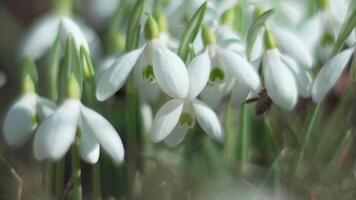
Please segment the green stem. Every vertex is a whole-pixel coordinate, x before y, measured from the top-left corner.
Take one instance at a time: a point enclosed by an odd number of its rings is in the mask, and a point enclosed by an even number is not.
[[[230,98],[226,109],[225,128],[225,140],[224,145],[225,143],[224,150],[224,157],[225,163],[229,166],[234,163],[236,162],[236,157],[237,143],[238,139],[237,137],[238,135],[235,130],[236,130],[236,127],[233,126],[233,119],[234,121],[233,113],[233,109],[231,103],[231,98]]]
[[[246,171],[246,165],[248,161],[249,152],[250,148],[249,149],[250,142],[250,138],[248,129],[249,123],[249,110],[247,106],[248,105],[242,105],[241,108],[240,128],[241,136],[240,143],[241,141],[240,147],[241,147],[240,151],[240,155],[239,155],[241,163],[241,172],[243,175]]]
[[[308,146],[310,141],[311,135],[315,127],[317,119],[317,114],[319,113],[320,107],[320,105],[322,104],[318,103],[315,108],[312,115],[310,123],[308,125],[307,130],[306,132],[304,141],[300,154],[295,167],[295,175],[299,175],[300,171],[300,166],[304,158],[305,152],[306,147]]]
[[[46,170],[44,179],[45,196],[48,197],[50,196],[52,192],[53,182],[53,173],[54,165],[51,161],[47,161],[46,164]]]
[[[138,148],[137,146],[139,129],[138,128],[139,124],[139,120],[137,115],[138,113],[138,101],[137,92],[133,81],[134,80],[132,75],[127,82],[126,92],[127,112],[126,110],[127,136],[127,159],[128,175],[129,195],[132,199],[133,195],[133,188],[136,170],[137,170],[137,152]]]
[[[94,166],[93,164],[92,173],[93,179],[92,177],[93,185],[93,189],[94,199],[96,200],[100,200],[102,199],[101,190],[101,184],[100,167],[100,162],[98,161]]]
[[[66,160],[62,159],[61,160],[57,162],[55,167],[56,167],[55,190],[55,195],[56,199],[60,199],[61,196],[63,191],[64,183],[64,177],[65,161]]]
[[[73,199],[76,200],[82,200],[82,196],[81,177],[80,160],[79,155],[78,144],[76,143],[72,145],[72,150],[71,148],[72,154],[72,168],[73,184]]]

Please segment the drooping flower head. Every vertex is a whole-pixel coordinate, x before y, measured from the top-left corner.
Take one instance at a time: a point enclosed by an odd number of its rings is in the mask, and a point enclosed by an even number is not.
[[[146,43],[139,49],[126,53],[116,60],[115,63],[102,73],[101,77],[98,79],[96,96],[100,100],[105,100],[112,96],[113,94],[123,86],[133,68],[135,72],[135,80],[136,84],[143,93],[147,92],[146,98],[156,99],[159,92],[156,85],[167,94],[176,98],[183,98],[187,96],[189,84],[188,74],[185,66],[182,60],[173,52],[162,45],[159,39],[159,32],[157,23],[152,16],[149,15],[145,26],[145,33]]]

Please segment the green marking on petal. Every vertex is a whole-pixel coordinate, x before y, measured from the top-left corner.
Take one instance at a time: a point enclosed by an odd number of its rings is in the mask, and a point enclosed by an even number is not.
[[[180,125],[189,129],[193,128],[195,123],[195,121],[193,117],[190,113],[184,112],[183,112],[180,117],[179,122]]]
[[[224,71],[220,68],[219,67],[215,67],[210,73],[210,75],[208,83],[210,85],[214,85],[223,83],[225,79],[225,75]]]
[[[144,67],[143,74],[143,80],[144,80],[149,83],[151,84],[155,84],[156,82],[155,76],[154,74],[153,67],[152,65],[148,65],[145,69]]]

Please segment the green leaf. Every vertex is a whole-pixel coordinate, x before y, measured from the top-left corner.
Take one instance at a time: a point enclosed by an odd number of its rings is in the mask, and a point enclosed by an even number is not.
[[[248,33],[247,31],[246,49],[248,57],[250,57],[253,45],[257,37],[257,35],[260,30],[264,25],[267,20],[274,12],[274,11],[275,10],[271,9],[262,14],[256,18],[249,28]]]
[[[350,77],[351,75],[350,79],[354,82],[356,82],[356,54],[355,52],[352,58],[351,68]]]
[[[132,16],[131,16],[129,21],[128,26],[126,37],[126,51],[130,51],[135,49],[138,47],[138,43],[140,30],[141,25],[140,23],[143,15],[145,4],[145,0],[138,0],[135,5],[134,7]]]
[[[333,55],[335,55],[339,52],[343,45],[346,40],[356,26],[356,8],[354,8],[352,12],[350,11],[351,14],[349,16],[345,21],[342,27],[339,35],[336,41],[333,51]]]
[[[46,94],[48,98],[54,101],[57,101],[58,97],[58,75],[61,58],[61,47],[60,40],[61,39],[57,38],[54,43],[51,49],[49,57],[47,73],[47,89]]]
[[[203,3],[199,9],[198,9],[189,22],[188,26],[185,29],[183,35],[181,39],[181,42],[178,49],[178,55],[185,61],[188,55],[189,51],[189,44],[193,42],[200,29],[202,23],[204,18],[205,12],[207,7],[207,3],[205,1],[204,5]]]

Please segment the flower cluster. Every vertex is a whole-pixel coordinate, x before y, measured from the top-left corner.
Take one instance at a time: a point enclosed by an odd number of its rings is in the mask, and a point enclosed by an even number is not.
[[[332,49],[342,31],[342,25],[349,15],[345,14],[350,1],[346,0],[322,0],[318,9],[310,18],[307,14],[306,1],[280,1],[279,12],[272,13],[273,4],[268,1],[252,1],[244,5],[243,12],[236,8],[235,1],[217,1],[184,0],[168,2],[165,8],[167,12],[154,12],[144,15],[144,28],[138,31],[138,48],[123,53],[119,56],[110,55],[95,67],[96,75],[96,98],[100,101],[107,100],[125,85],[126,81],[132,79],[136,87],[141,104],[151,107],[161,105],[153,119],[145,120],[153,143],[163,141],[171,147],[178,145],[189,131],[198,124],[207,135],[220,142],[224,142],[224,131],[217,112],[227,96],[235,106],[242,104],[266,91],[267,95],[278,108],[289,111],[295,108],[299,97],[312,99],[316,102],[320,102],[336,83],[355,52],[355,34],[349,34],[345,43],[346,49],[338,53]],[[79,143],[81,157],[91,163],[96,163],[99,155],[99,144],[117,162],[123,161],[124,149],[120,138],[111,124],[95,111],[87,107],[81,102],[82,80],[74,78],[75,68],[80,68],[85,77],[88,72],[87,63],[82,61],[68,72],[65,86],[68,94],[62,96],[60,105],[38,96],[35,89],[36,78],[25,70],[23,77],[23,94],[11,107],[4,121],[4,134],[6,142],[10,145],[21,145],[35,130],[34,149],[35,157],[40,160],[47,158],[57,159],[62,158],[73,143]],[[94,32],[77,19],[63,13],[47,15],[33,26],[25,38],[20,53],[36,61],[46,54],[57,39],[62,47],[70,48],[69,37],[73,42],[72,53],[79,55],[83,51],[98,64],[97,53],[100,45]],[[181,31],[188,24],[187,32],[194,29],[194,22],[203,6],[205,12],[189,45],[187,56],[182,56],[180,52],[185,34]],[[325,63],[314,77],[320,62]],[[237,15],[243,19],[236,23]],[[154,10],[153,3],[148,5]],[[240,28],[243,23],[247,28]],[[64,50],[60,55],[68,53]],[[177,40],[183,35],[182,41]]]

